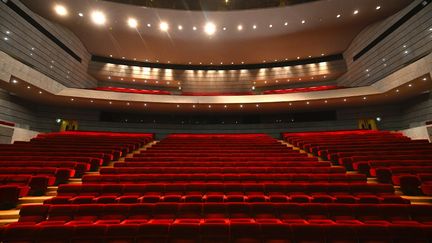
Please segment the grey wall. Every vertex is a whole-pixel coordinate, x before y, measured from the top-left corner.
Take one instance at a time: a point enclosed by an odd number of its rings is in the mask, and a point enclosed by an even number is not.
[[[0,120],[12,122],[16,123],[22,127],[27,128],[34,127],[37,122],[36,114],[33,106],[30,105],[30,103],[11,95],[6,91],[0,88]]]
[[[401,118],[406,127],[414,127],[423,125],[427,121],[432,121],[432,96],[429,92],[429,94],[425,94],[416,98],[404,105],[402,113],[404,114]]]
[[[41,17],[29,10],[21,3],[17,0],[11,0],[57,38],[70,49],[78,55],[83,60],[80,62],[76,60],[51,40],[8,7],[0,0],[0,50],[1,50],[28,65],[68,87],[94,87],[97,83],[95,79],[87,73],[88,64],[90,60],[91,56],[78,38],[70,31]],[[5,36],[8,40],[4,40]]]
[[[367,27],[355,38],[349,47],[344,53],[348,70],[338,81],[341,86],[362,86],[369,85],[379,80],[406,65],[431,52],[432,50],[432,17],[432,4],[430,4],[413,17],[361,57],[353,62],[353,56],[355,55],[386,30],[414,7],[423,1],[415,0],[412,4],[395,15],[390,17],[385,20]],[[406,55],[405,51],[409,52]]]

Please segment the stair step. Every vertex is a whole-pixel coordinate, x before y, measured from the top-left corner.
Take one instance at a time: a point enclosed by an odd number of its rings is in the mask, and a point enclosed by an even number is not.
[[[32,196],[28,197],[21,197],[19,200],[19,204],[23,204],[36,203],[42,203],[46,200],[52,198],[52,196]]]
[[[15,219],[0,219],[0,225],[4,225],[12,223],[18,222],[18,218],[13,218]]]
[[[0,210],[0,220],[9,219],[17,219],[19,216],[19,210],[17,209],[13,209],[9,210]]]

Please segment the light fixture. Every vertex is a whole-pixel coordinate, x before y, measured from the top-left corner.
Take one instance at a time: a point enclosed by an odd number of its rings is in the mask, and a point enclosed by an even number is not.
[[[259,107],[259,104],[256,104],[256,107]]]
[[[339,14],[335,17],[340,18],[342,16]]]
[[[211,108],[211,105],[208,105],[208,108]]]
[[[305,103],[308,105],[311,103],[308,101]]]
[[[144,104],[145,108],[147,105],[145,102]]]
[[[227,105],[224,105],[224,108],[227,108]]]
[[[307,21],[303,20],[301,22],[302,24],[306,24],[304,23]]]
[[[104,25],[106,21],[106,17],[104,13],[100,11],[93,11],[91,14],[91,18],[94,24],[95,23],[97,25]]]
[[[129,102],[125,104],[128,106],[131,104]]]
[[[253,25],[253,29],[256,29],[258,27],[255,25]]]
[[[404,50],[404,54],[408,54],[408,53],[407,49],[405,52]]]
[[[357,15],[359,12],[359,10],[356,10],[352,13],[355,15]]]
[[[284,25],[287,26],[288,24],[288,22],[285,22]]]
[[[4,40],[7,41],[8,39],[8,37],[4,37]]]
[[[179,106],[181,105],[177,105],[177,108],[181,107]]]
[[[381,117],[376,117],[376,121],[380,122],[382,120]]]
[[[18,83],[18,81],[14,79],[13,78],[12,83],[14,83],[14,84]]]
[[[211,22],[207,22],[204,27],[204,31],[207,35],[211,35],[210,36],[215,34],[216,30],[216,26],[215,24]]]
[[[366,100],[367,98],[368,97],[363,97],[363,100]]]
[[[112,101],[109,101],[110,106],[112,103]]]
[[[8,36],[10,33],[10,31],[8,30],[5,32]]]
[[[381,7],[382,6],[376,6],[376,10],[379,10]]]
[[[129,18],[127,22],[129,27],[132,28],[137,28],[138,24],[138,21],[134,18]]]
[[[57,124],[61,123],[62,120],[59,118],[57,120],[56,118],[56,123],[59,123]]]
[[[428,79],[426,78],[421,79],[424,81],[425,81]]]
[[[243,108],[243,105],[241,103],[240,108]]]
[[[78,13],[79,18],[80,17],[83,17],[84,15],[84,14],[80,12],[81,13]]]
[[[398,94],[399,90],[399,89],[397,89],[396,91]]]
[[[243,28],[243,26],[242,25],[238,25],[237,28],[240,32]]]
[[[92,103],[95,101],[91,100],[89,101]]]
[[[323,102],[328,103],[328,101],[326,100]]]
[[[178,30],[182,30],[183,28],[182,24],[181,26],[180,24],[178,27]]]
[[[74,98],[69,99],[72,101],[74,101]]]
[[[224,32],[227,28],[225,27],[223,27]]]
[[[164,32],[168,31],[169,27],[168,23],[163,21],[163,23],[162,21],[159,25],[160,30]]]
[[[274,26],[271,24],[270,23],[269,28],[272,28]]]
[[[292,106],[292,103],[289,103],[289,106]]]
[[[37,92],[40,94],[42,94],[42,91]]]
[[[149,24],[148,22],[147,27],[149,27],[150,29],[151,25],[150,22]]]
[[[27,85],[27,89],[30,89],[32,87],[28,86]]]
[[[408,87],[412,87],[412,84],[409,84]]]
[[[255,90],[255,86],[251,86],[253,87],[250,89]]]
[[[191,107],[196,108],[196,106],[194,105]]]
[[[342,100],[345,102],[348,100],[346,99]]]
[[[297,58],[298,59],[300,59],[299,55]]]
[[[68,13],[67,8],[62,5],[55,5],[54,8],[55,12],[60,16],[66,16]]]

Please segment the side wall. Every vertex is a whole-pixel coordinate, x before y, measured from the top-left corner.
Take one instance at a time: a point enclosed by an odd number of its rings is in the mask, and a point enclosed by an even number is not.
[[[432,51],[432,3],[430,3],[418,13],[398,28],[392,33],[354,62],[353,57],[389,28],[411,10],[424,1],[420,0],[415,0],[412,4],[398,13],[380,22],[369,26],[362,31],[353,41],[349,47],[343,54],[347,64],[347,71],[343,76],[338,79],[339,85],[344,86],[364,86],[369,85],[377,81],[412,62],[424,56]]]
[[[64,44],[81,58],[81,62],[78,61],[28,22],[9,7],[2,1],[0,3],[0,49],[8,54],[68,87],[75,87],[79,88],[94,87],[98,84],[95,79],[87,73],[88,64],[90,60],[91,56],[78,38],[70,31],[39,16],[28,9],[21,3],[17,0],[10,0],[27,14],[35,20]]]

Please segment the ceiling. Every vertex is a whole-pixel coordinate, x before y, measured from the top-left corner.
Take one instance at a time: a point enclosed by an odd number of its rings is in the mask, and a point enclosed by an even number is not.
[[[204,65],[223,64],[246,64],[303,59],[342,53],[346,49],[353,39],[365,26],[388,17],[410,4],[413,0],[323,0],[283,7],[259,9],[223,11],[211,11],[207,12],[149,8],[126,4],[115,3],[110,1],[84,0],[20,0],[31,10],[48,19],[67,27],[79,37],[91,54],[113,58],[161,63]],[[102,11],[106,16],[107,22],[102,26],[95,25],[91,20],[90,15],[93,10]],[[216,24],[216,33],[212,36],[205,34],[202,28],[208,21]],[[69,13],[65,16],[58,16],[53,9],[56,4],[64,5]],[[128,28],[127,21],[131,16],[138,21],[138,28]],[[160,22],[166,22],[170,28],[166,33],[159,29]],[[240,24],[244,29],[238,30]],[[353,13],[358,9],[358,14]],[[82,18],[77,14],[82,13]],[[180,24],[182,29],[177,29]]]
[[[234,10],[262,8],[279,7],[292,5],[305,3],[319,0],[221,0],[217,1],[213,0],[182,0],[178,1],[168,0],[102,0],[107,1],[140,6],[144,7],[157,8],[176,9],[181,10],[204,11],[221,11]]]

